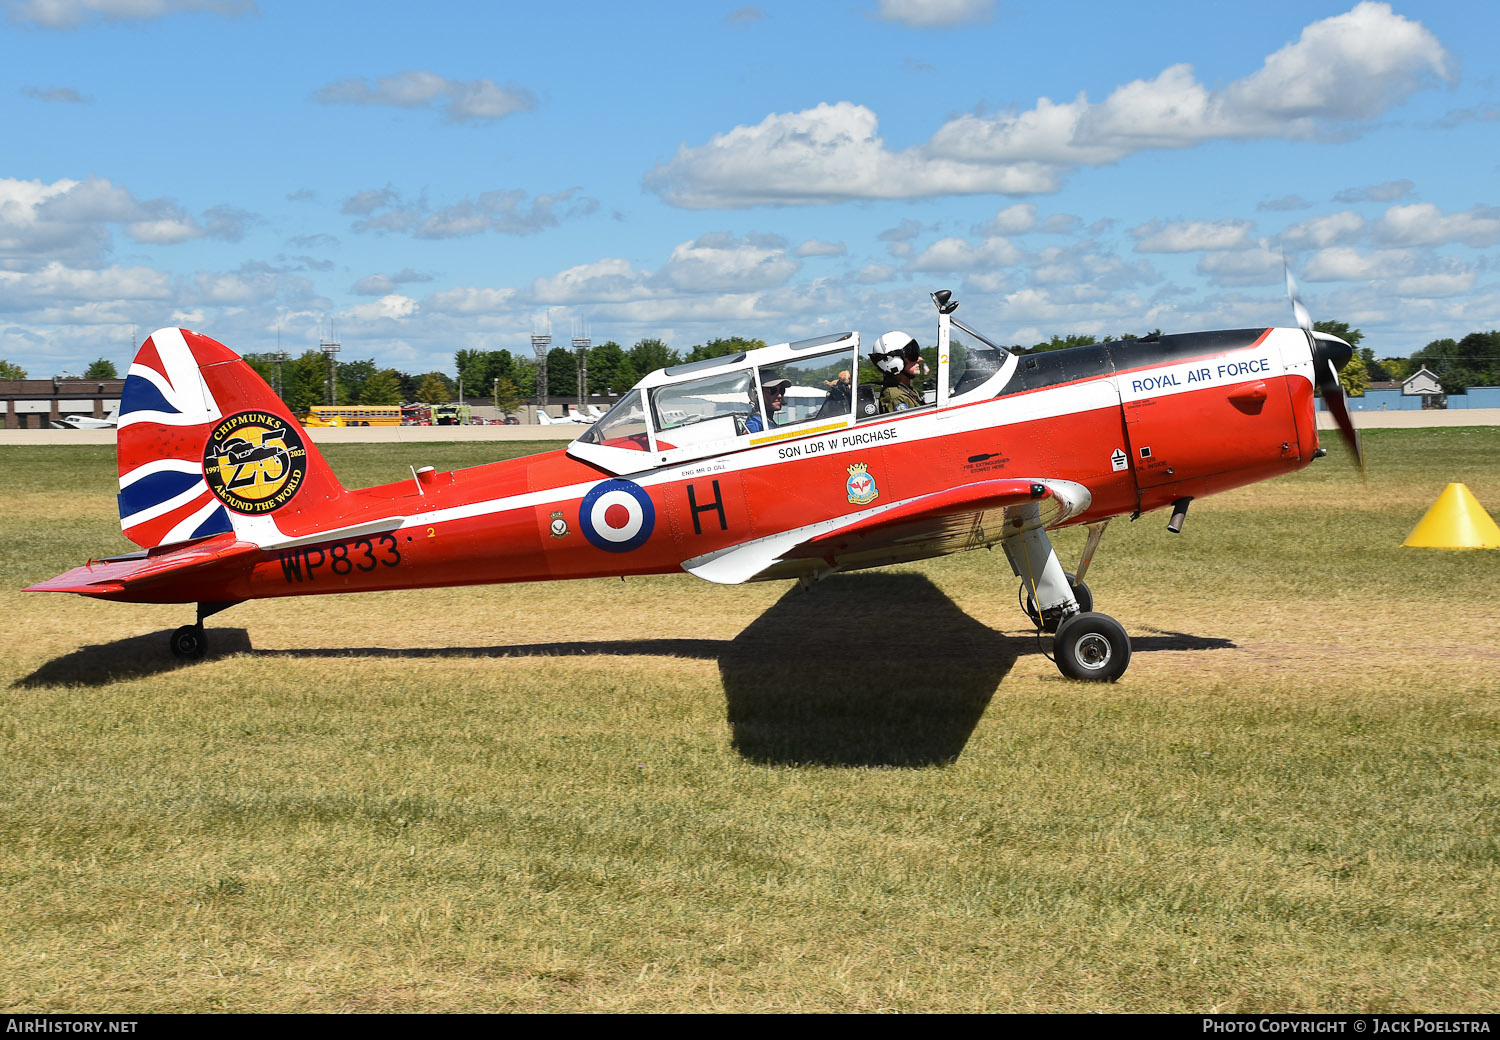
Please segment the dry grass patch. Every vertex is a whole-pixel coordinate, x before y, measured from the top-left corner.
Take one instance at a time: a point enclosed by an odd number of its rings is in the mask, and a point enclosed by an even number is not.
[[[1386,431],[1372,437],[1369,488],[1329,461],[1294,477],[1197,504],[1178,539],[1157,515],[1111,528],[1089,578],[1101,606],[1130,628],[1138,654],[1121,684],[1097,688],[1063,681],[1021,626],[1013,582],[1000,555],[970,554],[886,572],[832,578],[805,595],[775,584],[730,590],[681,577],[303,599],[239,607],[209,621],[219,652],[195,667],[173,667],[163,643],[189,610],[17,595],[13,590],[106,549],[114,530],[107,458],[70,470],[0,452],[45,502],[47,468],[68,496],[103,472],[100,517],[57,526],[8,502],[0,515],[0,636],[0,980],[5,1010],[238,1011],[577,1010],[1481,1010],[1493,1006],[1500,970],[1495,939],[1500,892],[1500,722],[1492,677],[1500,650],[1500,553],[1418,553],[1396,547],[1465,451],[1463,479],[1492,509],[1500,500],[1500,432]],[[392,465],[366,446],[333,446],[330,461],[347,476]],[[494,446],[420,446],[412,462],[475,460]]]

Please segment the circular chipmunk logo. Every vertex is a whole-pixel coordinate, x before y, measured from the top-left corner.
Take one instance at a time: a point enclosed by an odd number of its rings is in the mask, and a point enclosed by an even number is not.
[[[219,499],[232,509],[246,514],[266,514],[280,508],[296,494],[304,479],[306,471],[306,449],[299,434],[283,419],[267,412],[247,411],[227,417],[213,429],[204,450],[203,469],[208,486]]]

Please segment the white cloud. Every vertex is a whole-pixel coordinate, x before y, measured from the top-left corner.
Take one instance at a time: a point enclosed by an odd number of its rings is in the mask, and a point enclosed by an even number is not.
[[[1292,194],[1275,199],[1264,201],[1257,205],[1257,210],[1268,211],[1289,211],[1310,208],[1312,204],[1298,195]]]
[[[1036,285],[1091,286],[1098,290],[1113,291],[1133,285],[1148,284],[1159,281],[1160,277],[1148,261],[1127,262],[1115,255],[1092,248],[1087,242],[1067,248],[1057,246],[1040,251],[1031,271],[1031,282]]]
[[[414,202],[406,202],[392,188],[372,189],[357,193],[344,202],[342,212],[363,217],[352,224],[354,231],[405,233],[422,239],[443,239],[469,236],[492,231],[499,234],[528,235],[595,212],[598,205],[596,200],[579,194],[577,187],[555,194],[538,195],[529,199],[522,190],[492,190],[435,210],[431,209],[425,195]]]
[[[1414,191],[1415,186],[1411,180],[1403,179],[1365,187],[1348,189],[1339,192],[1334,196],[1335,201],[1352,203],[1359,202],[1392,202],[1408,196]]]
[[[993,18],[994,0],[878,0],[878,17],[882,20],[902,24],[916,28],[950,28],[967,24],[987,23]]]
[[[519,112],[536,108],[536,98],[531,92],[519,87],[502,87],[488,79],[465,81],[450,80],[435,73],[423,70],[408,70],[381,78],[371,85],[362,79],[350,78],[327,85],[314,93],[314,99],[320,103],[407,108],[440,108],[448,122],[493,122]]]
[[[1246,249],[1210,252],[1202,256],[1197,265],[1198,272],[1205,275],[1214,285],[1229,286],[1279,284],[1283,282],[1283,257],[1280,251],[1270,247],[1269,243],[1262,241]]]
[[[1303,221],[1288,228],[1280,235],[1281,240],[1288,245],[1300,247],[1305,246],[1321,248],[1354,240],[1364,230],[1365,222],[1363,217],[1351,211],[1342,211]]]
[[[878,120],[870,108],[842,101],[795,113],[768,115],[759,125],[735,127],[697,148],[681,147],[670,162],[657,164],[645,177],[643,186],[682,208],[742,208],[757,205],[807,205],[857,198],[895,199],[958,194],[1027,194],[1056,191],[1058,183],[1056,172],[1043,164],[1027,162],[996,166],[932,157],[917,149],[892,154],[878,135]]]
[[[722,292],[749,292],[784,285],[802,265],[786,254],[785,245],[780,239],[761,236],[747,236],[741,239],[722,233],[709,233],[694,241],[679,244],[657,275],[658,283],[689,293]]]
[[[424,302],[423,309],[430,313],[435,313],[468,316],[497,313],[511,313],[515,308],[518,295],[513,288],[477,288],[469,287],[444,290],[434,294]]]
[[[1196,220],[1173,222],[1152,221],[1130,230],[1130,234],[1137,239],[1136,252],[1174,253],[1236,249],[1244,245],[1253,226],[1249,221],[1228,219],[1217,221]]]
[[[1375,279],[1397,277],[1410,273],[1415,264],[1415,256],[1408,250],[1381,250],[1367,254],[1352,248],[1339,246],[1324,249],[1314,254],[1304,266],[1300,276],[1308,282],[1331,281],[1367,281]]]
[[[907,265],[910,271],[935,273],[989,270],[1019,263],[1024,254],[1004,238],[989,238],[976,245],[958,237],[948,237],[933,243]]]
[[[391,294],[369,303],[356,305],[340,313],[342,317],[355,321],[370,322],[384,320],[402,320],[410,317],[418,312],[418,304],[414,299],[400,294]]]
[[[170,199],[138,200],[126,189],[102,178],[81,180],[61,179],[51,183],[0,178],[0,263],[15,270],[56,260],[72,263],[98,262],[110,245],[109,225],[118,225],[130,239],[141,244],[170,245],[207,236],[237,241],[256,215],[232,206],[217,206],[205,212],[206,225]]]
[[[625,301],[641,298],[649,294],[646,284],[650,277],[649,273],[637,272],[627,260],[616,258],[607,258],[599,261],[570,268],[552,276],[535,279],[532,286],[532,295],[537,301],[548,304],[570,304]]]
[[[1037,226],[1037,205],[1027,203],[1013,205],[997,212],[995,216],[980,229],[981,233],[987,236],[1003,236],[1021,234],[1031,231]]]
[[[1470,269],[1413,276],[1396,280],[1392,288],[1397,296],[1428,299],[1450,297],[1469,292],[1473,288],[1476,278],[1475,273]]]
[[[1500,244],[1500,208],[1480,206],[1463,213],[1445,214],[1435,205],[1427,203],[1390,207],[1375,225],[1375,236],[1381,243],[1404,246],[1430,246],[1458,242],[1477,248]]]
[[[56,30],[68,30],[93,21],[141,21],[154,20],[180,13],[203,12],[233,16],[258,13],[254,0],[20,0],[9,5],[7,12],[12,21]]]
[[[794,255],[800,258],[817,257],[844,256],[848,253],[846,245],[842,242],[827,242],[814,238],[804,242],[794,250]]]
[[[358,295],[367,296],[383,296],[395,292],[400,284],[433,281],[432,276],[420,273],[406,267],[401,271],[391,275],[381,274],[372,274],[359,279],[354,284],[351,291]]]
[[[1299,39],[1268,57],[1257,73],[1214,90],[1199,82],[1190,64],[1174,64],[1153,77],[1122,85],[1096,105],[1083,93],[1061,104],[1042,96],[1030,110],[994,116],[963,114],[940,127],[925,146],[892,153],[879,136],[876,113],[846,100],[798,112],[770,114],[756,126],[739,125],[698,147],[681,146],[671,161],[657,164],[644,178],[644,187],[682,208],[740,208],[758,205],[804,205],[856,199],[888,199],[970,194],[1026,195],[1057,191],[1067,168],[1112,163],[1143,149],[1185,148],[1213,140],[1271,138],[1312,139],[1348,133],[1353,123],[1371,120],[1436,79],[1450,79],[1451,57],[1425,27],[1393,13],[1388,4],[1365,1],[1347,13],[1307,25]]]
[[[860,269],[856,276],[857,283],[865,285],[882,283],[890,280],[896,275],[897,269],[891,264],[869,264]]]
[[[28,273],[0,271],[0,305],[6,310],[27,310],[44,300],[68,301],[164,300],[171,295],[170,279],[165,273],[146,267],[123,268],[116,266],[101,270],[77,269],[53,261],[39,270]]]

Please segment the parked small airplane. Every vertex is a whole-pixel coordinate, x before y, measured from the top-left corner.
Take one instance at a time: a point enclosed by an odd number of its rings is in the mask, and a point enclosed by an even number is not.
[[[542,425],[553,425],[568,426],[578,424],[591,424],[596,421],[593,417],[586,416],[579,413],[575,406],[569,406],[567,415],[563,417],[553,417],[540,408],[535,409],[538,423]]]
[[[99,418],[78,414],[67,415],[50,422],[51,428],[60,429],[91,430],[113,429],[117,427],[119,406],[118,402],[105,417]]]
[[[1191,500],[1302,468],[1319,455],[1313,388],[1319,388],[1357,460],[1360,448],[1336,374],[1353,353],[1349,343],[1313,329],[1292,293],[1300,326],[1151,336],[1034,354],[1003,349],[952,317],[958,303],[947,290],[931,294],[938,311],[936,342],[926,358],[913,338],[891,332],[879,338],[863,371],[858,332],[777,345],[652,372],[565,449],[441,474],[426,466],[406,481],[346,491],[285,405],[236,354],[204,335],[171,327],[146,340],[125,381],[118,446],[121,528],[143,551],[92,562],[30,588],[132,602],[197,603],[197,621],[174,632],[171,650],[188,659],[204,653],[204,618],[243,601],[268,597],[685,571],[719,584],[794,578],[808,584],[825,575],[1000,544],[1036,627],[1054,633],[1053,656],[1064,676],[1115,681],[1130,663],[1130,640],[1118,621],[1095,611],[1084,576],[1110,518],[1171,507],[1170,530],[1179,531]],[[1088,528],[1080,564],[1068,575],[1053,550],[1047,530],[1074,524]],[[928,363],[937,376],[925,395],[909,383]]]

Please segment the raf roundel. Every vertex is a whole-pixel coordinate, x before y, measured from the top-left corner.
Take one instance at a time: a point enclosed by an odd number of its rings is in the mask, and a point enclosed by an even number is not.
[[[654,528],[655,512],[651,499],[639,485],[625,479],[613,479],[599,483],[585,495],[580,505],[579,526],[589,543],[605,551],[619,553],[634,550],[647,542]]]

